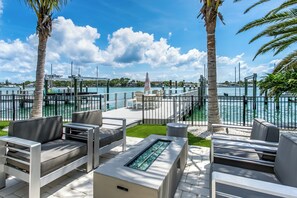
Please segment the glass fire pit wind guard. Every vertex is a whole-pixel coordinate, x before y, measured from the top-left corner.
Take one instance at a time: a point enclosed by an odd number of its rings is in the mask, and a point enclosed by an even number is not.
[[[132,168],[137,170],[146,171],[151,165],[166,148],[170,143],[172,141],[166,140],[162,140],[160,139],[156,141],[146,149],[139,155],[127,164],[125,166]]]

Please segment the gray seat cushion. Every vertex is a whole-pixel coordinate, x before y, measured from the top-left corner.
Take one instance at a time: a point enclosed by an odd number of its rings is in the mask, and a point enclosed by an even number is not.
[[[52,141],[41,145],[41,177],[76,160],[86,155],[87,153],[87,147],[86,143],[79,142],[75,141],[58,139],[58,140]],[[9,151],[7,155],[9,156],[29,162],[29,155],[19,152]],[[29,172],[29,166],[20,163],[9,159],[7,159],[7,164]]]
[[[297,187],[297,134],[295,133],[283,133],[280,139],[280,141],[276,157],[274,170],[276,175],[282,184],[294,187]]]
[[[215,164],[213,163],[211,167],[211,172],[215,171],[218,172],[225,173],[238,176],[254,179],[268,182],[273,183],[280,184],[280,183],[276,176],[273,174],[257,171],[229,166],[219,164]],[[273,196],[265,194],[239,188],[222,184],[217,184],[217,190],[218,192],[222,192],[227,194],[236,196],[240,197],[253,198],[274,198],[278,196]],[[218,196],[216,197],[220,197],[222,196]]]
[[[123,132],[122,130],[112,129],[100,128],[99,137],[99,147],[101,148],[112,143],[113,142],[123,139]],[[84,142],[88,141],[87,140],[87,134],[83,132],[79,133],[78,132],[79,137],[75,137],[71,136],[72,137],[67,137],[67,139],[79,141]]]
[[[279,142],[279,129],[274,125],[262,119],[254,119],[253,125],[251,133],[250,139],[266,141],[271,142]]]
[[[110,129],[100,128],[100,134],[99,132],[100,140],[100,147],[106,146],[107,145],[113,142],[123,139],[123,132],[122,130]]]
[[[39,118],[24,120],[22,120],[10,122],[8,134],[10,136],[21,138],[38,142],[42,144],[51,141],[58,139],[61,139],[63,132],[63,128],[62,117],[60,116],[53,116],[55,117]]]
[[[224,145],[224,148],[214,148],[214,153],[217,154],[221,154],[225,156],[226,156],[226,158],[219,156],[214,156],[214,163],[232,166],[259,171],[263,171],[265,172],[272,173],[274,172],[272,167],[267,167],[269,166],[262,165],[247,161],[243,162],[238,159],[231,159],[227,157],[239,157],[244,159],[242,160],[260,160],[258,154],[254,152],[256,151],[254,149],[246,148],[242,148],[235,146],[228,146]]]
[[[90,111],[76,112],[72,114],[72,122],[75,123],[83,123],[88,124],[97,125],[101,127],[103,123],[102,122],[102,111],[100,110],[92,110],[94,111]]]

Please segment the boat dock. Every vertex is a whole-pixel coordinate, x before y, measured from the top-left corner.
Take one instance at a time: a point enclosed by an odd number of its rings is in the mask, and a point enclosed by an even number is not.
[[[196,101],[191,100],[189,96],[185,97],[181,97],[177,96],[162,98],[164,97],[154,97],[156,96],[150,97],[144,97],[143,103],[137,109],[135,106],[129,107],[131,108],[126,107],[110,110],[103,113],[103,117],[126,118],[127,126],[129,126],[141,123],[146,124],[165,124],[169,122],[191,122],[186,120],[187,117],[191,116],[194,111],[199,105],[199,101],[195,100]]]

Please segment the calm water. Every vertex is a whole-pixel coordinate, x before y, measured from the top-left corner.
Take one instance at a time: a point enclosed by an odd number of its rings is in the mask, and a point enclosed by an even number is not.
[[[218,95],[224,95],[224,93],[228,94],[230,96],[235,96],[244,95],[244,88],[238,88],[237,86],[236,90],[234,87],[219,87],[218,90]],[[110,87],[110,93],[122,93],[126,92],[127,93],[131,93],[137,91],[142,91],[145,89],[142,87]],[[107,91],[106,87],[101,87],[97,88],[95,87],[92,87],[88,88],[89,93],[90,92],[96,92],[100,94],[105,94]],[[21,90],[21,88],[17,87],[13,87],[15,88],[0,88],[0,90],[2,94],[6,93],[11,94],[12,92],[16,93],[16,92]],[[61,93],[68,88],[53,88],[52,91],[54,92]],[[248,96],[252,96],[253,91],[252,87],[248,87]],[[33,93],[34,88],[28,88],[26,89],[29,93]],[[152,90],[160,90],[163,88],[159,87],[152,87]],[[181,93],[184,89],[179,87],[177,90],[177,93]],[[259,97],[260,92],[258,88],[257,89],[257,94]],[[168,92],[169,88],[168,86],[164,89]],[[175,89],[173,87],[172,92],[175,93]],[[83,91],[86,91],[86,88],[84,88]],[[186,88],[187,91],[190,88]]]

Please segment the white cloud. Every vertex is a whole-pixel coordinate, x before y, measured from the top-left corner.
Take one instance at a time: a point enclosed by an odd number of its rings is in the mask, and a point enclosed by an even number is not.
[[[81,74],[87,76],[96,76],[96,65],[103,65],[113,67],[117,71],[113,74],[109,74],[111,78],[125,76],[134,79],[143,80],[144,74],[139,74],[139,72],[120,72],[126,69],[117,70],[117,68],[135,67],[145,65],[151,66],[152,80],[166,80],[170,79],[183,80],[197,80],[203,72],[204,64],[207,64],[207,53],[198,49],[194,49],[184,52],[179,48],[170,45],[166,38],[156,39],[154,35],[139,31],[137,32],[131,28],[123,28],[119,29],[108,36],[108,46],[104,49],[99,48],[96,42],[100,38],[100,34],[97,29],[89,26],[78,26],[70,19],[66,19],[62,16],[54,20],[52,36],[49,38],[47,46],[46,67],[49,71],[50,64],[53,64],[54,73],[64,75],[70,75],[70,62],[74,61],[74,73],[76,74],[79,66],[81,69]],[[32,34],[24,41],[17,40],[11,41],[6,41],[0,40],[0,72],[12,72],[16,73],[15,80],[21,80],[20,75],[33,78],[36,65],[38,38],[36,34]],[[238,67],[238,63],[241,62],[242,78],[255,72],[265,72],[270,70],[272,64],[280,60],[274,60],[267,64],[263,64],[257,67],[252,67],[247,64],[244,59],[244,53],[232,57],[222,56],[217,56],[217,62],[218,82],[233,79],[234,79],[234,67]],[[172,33],[170,31],[167,38],[171,37]],[[99,74],[104,75],[108,76],[108,74]]]
[[[2,40],[0,40],[0,66],[1,64],[0,71],[3,72],[9,72],[26,73],[33,72],[34,70],[34,65],[32,64],[36,64],[36,55],[35,57],[36,52],[28,43],[24,43],[18,39],[11,42],[6,42]]]
[[[121,28],[112,34],[109,38],[109,45],[106,51],[103,52],[105,59],[105,64],[114,66],[115,67],[123,67],[128,66],[134,64],[147,64],[154,68],[161,67],[178,67],[186,65],[191,65],[195,67],[202,67],[203,63],[202,63],[206,58],[206,53],[195,49],[190,50],[184,54],[180,52],[180,48],[176,48],[171,46],[167,43],[167,39],[161,38],[156,41],[153,34],[144,33],[140,31],[135,33],[132,28]]]
[[[273,64],[274,65],[278,64],[281,60],[282,59],[277,59],[270,61],[269,64]]]
[[[82,63],[94,62],[98,62],[101,60],[99,51],[99,47],[95,45],[96,40],[100,38],[100,34],[98,33],[96,28],[93,28],[89,26],[76,26],[71,19],[66,19],[63,17],[58,17],[53,24],[53,31],[48,43],[48,51],[52,54],[51,56],[52,60],[47,61],[54,61],[58,58],[63,59],[63,58],[74,61]]]
[[[101,37],[96,28],[88,26],[76,26],[70,19],[66,19],[63,17],[59,17],[53,21],[53,31],[48,40],[47,46],[46,63],[46,67],[53,63],[54,67],[55,73],[62,74],[70,74],[70,62],[72,61],[77,65],[84,65],[90,63],[102,62],[100,48],[94,43]],[[0,71],[6,72],[25,73],[31,73],[35,71],[37,58],[38,37],[36,34],[32,34],[25,41],[21,41],[18,39],[8,42],[0,40]]]
[[[233,58],[228,57],[224,56],[218,56],[217,59],[218,64],[226,65],[230,65],[239,64],[237,63],[241,62],[241,67],[245,67],[246,65],[243,61],[242,63],[242,59],[244,55],[244,53],[243,53],[239,55],[238,55]]]

